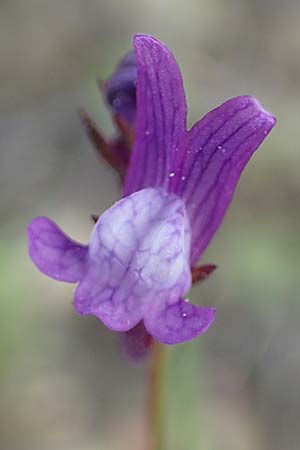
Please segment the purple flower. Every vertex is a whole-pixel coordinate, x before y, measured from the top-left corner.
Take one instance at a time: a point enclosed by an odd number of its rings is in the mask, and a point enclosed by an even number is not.
[[[263,109],[255,99],[249,96],[236,97],[226,102],[209,113],[187,132],[186,127],[187,108],[181,75],[175,59],[167,48],[153,37],[138,35],[134,40],[137,63],[137,112],[135,126],[135,141],[125,181],[123,198],[100,216],[92,232],[88,245],[78,244],[68,237],[49,218],[37,217],[29,226],[29,250],[32,260],[43,273],[57,280],[78,284],[74,299],[74,307],[79,314],[93,314],[112,330],[125,332],[143,324],[148,333],[155,339],[163,343],[173,344],[190,340],[208,329],[215,317],[215,309],[192,305],[184,296],[190,288],[192,281],[191,270],[203,253],[220,224],[232,198],[239,177],[248,160],[274,126],[275,117]],[[195,275],[196,281],[214,268],[209,266]]]
[[[111,109],[114,115],[118,115],[128,122],[132,124],[134,123],[136,114],[136,80],[137,76],[136,59],[134,51],[132,51],[125,55],[117,66],[115,71],[109,79],[103,85],[102,89],[107,102]]]

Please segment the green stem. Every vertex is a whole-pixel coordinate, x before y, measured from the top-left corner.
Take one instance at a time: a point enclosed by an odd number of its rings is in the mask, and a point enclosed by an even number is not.
[[[166,390],[165,375],[167,359],[166,358],[167,353],[166,351],[166,347],[160,344],[155,342],[152,349],[152,357],[149,376],[149,381],[148,404],[149,408],[148,413],[148,429],[147,450],[166,450],[165,443],[165,436],[166,428],[165,430],[166,418]]]

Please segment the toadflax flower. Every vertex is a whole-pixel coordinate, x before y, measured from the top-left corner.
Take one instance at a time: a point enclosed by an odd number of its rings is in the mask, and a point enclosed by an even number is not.
[[[38,268],[45,274],[57,280],[72,283],[78,283],[74,298],[74,308],[80,314],[93,314],[112,330],[126,332],[142,325],[155,340],[169,344],[180,343],[191,339],[206,331],[215,318],[215,309],[193,305],[184,298],[192,283],[191,268],[195,266],[220,224],[232,198],[238,180],[248,160],[274,126],[276,119],[251,96],[240,96],[227,101],[209,113],[187,132],[186,125],[187,108],[181,75],[174,57],[163,44],[151,36],[137,35],[134,40],[137,69],[137,80],[135,130],[135,139],[124,185],[123,198],[100,216],[93,229],[88,245],[79,244],[64,234],[55,223],[45,217],[39,217],[33,220],[28,229],[30,256]]]

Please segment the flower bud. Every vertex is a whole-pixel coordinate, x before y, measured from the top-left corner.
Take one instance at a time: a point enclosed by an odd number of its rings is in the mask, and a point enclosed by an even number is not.
[[[136,111],[136,83],[137,73],[135,53],[132,51],[125,55],[117,66],[116,69],[109,79],[104,83],[103,88],[104,96],[114,115],[118,115],[124,120],[132,124],[134,123]]]

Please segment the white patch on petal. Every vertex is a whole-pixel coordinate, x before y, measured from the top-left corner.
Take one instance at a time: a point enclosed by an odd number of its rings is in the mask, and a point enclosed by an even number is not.
[[[171,301],[176,291],[177,298],[185,293],[190,286],[191,280],[189,264],[190,242],[190,229],[184,203],[176,195],[167,193],[160,189],[148,188],[135,193],[119,201],[100,217],[92,233],[89,248],[91,260],[97,265],[97,290],[100,294],[92,303],[92,309],[110,327],[124,330],[142,318],[143,308],[146,302],[154,302],[167,297]],[[106,296],[109,291],[112,297]]]

